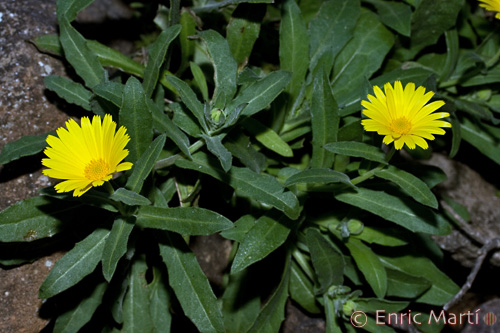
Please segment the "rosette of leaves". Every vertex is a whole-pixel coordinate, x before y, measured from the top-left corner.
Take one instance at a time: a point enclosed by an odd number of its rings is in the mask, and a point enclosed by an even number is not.
[[[273,5],[268,1],[193,1],[187,4],[172,0],[168,7],[158,5],[155,21],[159,29],[150,35],[145,66],[95,40],[88,40],[71,24],[79,12],[92,2],[87,0],[59,0],[56,7],[60,34],[41,36],[34,41],[40,50],[61,56],[79,77],[75,81],[62,77],[48,76],[45,81],[47,87],[69,103],[96,115],[110,114],[131,136],[129,161],[134,163],[133,169],[112,180],[113,194],[95,187],[80,198],[55,193],[50,187],[39,196],[21,201],[0,213],[1,264],[14,265],[34,260],[43,252],[66,244],[70,250],[57,262],[40,289],[40,297],[61,303],[53,331],[76,332],[85,326],[128,331],[166,331],[193,323],[200,332],[279,332],[289,298],[306,313],[325,318],[327,332],[352,331],[348,316],[356,309],[372,314],[379,308],[391,313],[408,309],[425,312],[443,305],[459,291],[457,285],[439,269],[443,255],[430,236],[449,233],[451,226],[431,189],[446,178],[442,171],[396,155],[389,160],[379,137],[362,133],[360,103],[373,86],[397,80],[423,85],[445,101],[454,123],[451,138],[438,139],[433,145],[456,155],[462,138],[498,164],[497,94],[493,84],[500,48],[497,35],[485,25],[483,14],[460,0],[434,1],[333,0],[324,2],[287,0]],[[189,246],[192,237],[218,234],[232,243],[232,249],[222,285],[214,289]],[[2,165],[42,151],[47,134],[22,138],[5,146],[0,155]],[[369,320],[365,331],[394,331],[390,326],[377,326]],[[425,156],[424,151],[410,151],[414,158]],[[439,332],[440,325],[421,328]],[[446,49],[438,42],[445,39]]]

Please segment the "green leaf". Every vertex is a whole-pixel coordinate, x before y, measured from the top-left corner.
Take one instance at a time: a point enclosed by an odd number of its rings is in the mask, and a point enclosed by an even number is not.
[[[456,24],[457,17],[464,4],[464,0],[449,0],[444,3],[439,1],[427,0],[421,0],[413,13],[411,23],[411,45],[414,54],[425,47],[436,43],[441,35],[447,30]],[[432,16],[428,14],[432,12]]]
[[[405,235],[401,230],[396,230],[392,228],[379,228],[367,226],[365,225],[362,232],[357,235],[351,235],[351,237],[355,237],[368,243],[373,243],[386,246],[398,246],[405,245],[408,243],[405,239],[404,241]]]
[[[198,34],[206,43],[208,52],[214,68],[215,91],[212,97],[212,102],[211,106],[214,108],[225,108],[233,98],[236,92],[237,64],[233,57],[227,42],[220,34],[213,30],[205,30],[198,33]]]
[[[317,303],[313,284],[296,263],[292,260],[289,291],[291,299],[296,302],[304,309],[309,313],[318,314],[322,312]]]
[[[209,132],[205,118],[204,106],[198,99],[196,95],[192,89],[185,82],[178,78],[174,76],[168,76],[167,81],[171,83],[178,91],[181,97],[182,101],[197,119],[199,123],[202,127],[207,133]]]
[[[197,27],[196,19],[193,12],[184,8],[182,8],[181,12],[180,23],[182,27],[179,37],[181,56],[181,69],[185,68],[194,53],[195,49],[195,41],[194,41],[188,37],[193,36],[197,33],[196,27]]]
[[[236,167],[231,167],[231,177],[222,176],[226,173],[221,169],[214,167],[207,155],[200,152],[193,155],[193,161],[179,160],[175,162],[177,166],[186,169],[190,169],[207,174],[233,187],[240,195],[254,199],[265,204],[270,205],[285,213],[292,219],[298,218],[300,211],[299,203],[295,195],[289,191],[285,192],[283,186],[272,176],[265,174],[257,174],[249,169]]]
[[[231,267],[231,274],[236,273],[256,262],[260,261],[274,251],[285,242],[293,226],[293,222],[284,215],[278,214],[272,212],[260,217],[246,234],[242,242],[239,247]]]
[[[66,17],[59,18],[60,38],[60,42],[62,46],[66,60],[72,65],[76,72],[84,81],[87,87],[91,88],[107,80],[107,74],[102,66],[99,62],[94,52],[87,46],[86,41],[82,35],[73,28]]]
[[[266,158],[263,154],[257,151],[256,150],[251,143],[249,137],[241,133],[237,138],[233,139],[229,138],[226,139],[224,144],[226,148],[230,151],[232,155],[239,159],[241,163],[242,163],[256,173],[260,173],[265,168]]]
[[[201,136],[204,140],[207,146],[208,150],[218,158],[223,169],[226,173],[230,170],[232,163],[232,155],[222,143],[222,139],[221,135],[213,137],[201,134]]]
[[[323,146],[329,143],[336,142],[339,129],[339,118],[338,107],[331,90],[328,78],[325,72],[322,71],[316,75],[314,82],[314,88],[310,111],[311,115],[312,135],[312,145],[313,149],[311,163],[311,168],[330,168],[333,164],[334,158],[334,154],[324,149]]]
[[[150,100],[147,100],[148,106],[152,112],[153,120],[153,125],[155,129],[162,133],[166,134],[177,146],[186,156],[191,157],[189,149],[190,144],[189,139],[174,123],[169,117]]]
[[[403,3],[392,1],[368,0],[368,2],[374,5],[376,9],[381,21],[386,25],[401,34],[405,36],[410,37],[411,27],[411,22],[412,12],[411,7]]]
[[[68,252],[60,259],[56,263],[41,286],[39,292],[39,297],[43,299],[51,297],[73,286],[83,279],[84,277],[93,272],[96,267],[101,260],[105,242],[110,232],[109,230],[99,228],[80,242],[75,245],[73,249]]]
[[[345,184],[349,186],[354,187],[351,182],[349,177],[345,174],[340,172],[329,169],[306,169],[308,170],[301,171],[289,177],[286,181],[284,185],[287,187],[300,183],[314,184],[341,183]]]
[[[260,298],[256,294],[246,287],[252,283],[252,276],[246,271],[242,271],[238,273],[230,275],[228,284],[222,297],[222,310],[226,332],[231,333],[247,332],[250,327],[258,316],[260,309]]]
[[[107,66],[111,67],[116,68],[127,73],[143,77],[144,73],[144,66],[141,64],[135,61],[118,51],[93,40],[87,40],[87,45],[91,51],[95,53],[98,59],[102,66]]]
[[[311,21],[309,26],[310,44],[310,61],[309,68],[313,70],[321,58],[328,58],[328,62],[325,64],[327,72],[329,72],[337,55],[352,37],[355,26],[361,11],[360,0],[337,0],[335,1],[327,1],[323,2],[317,14]]]
[[[133,262],[131,270],[131,275],[128,281],[128,290],[125,296],[123,307],[123,326],[121,331],[129,333],[136,332],[152,332],[153,327],[149,311],[150,305],[148,284],[146,280],[146,272],[148,268],[145,260],[141,258]]]
[[[158,81],[160,73],[168,48],[171,43],[179,34],[181,30],[181,25],[174,25],[161,32],[153,43],[151,44],[149,53],[148,62],[144,71],[144,76],[143,85],[147,97],[151,97]]]
[[[56,34],[45,34],[47,35],[42,35],[35,38],[32,41],[39,51],[44,53],[48,53],[52,55],[61,56],[63,52],[59,39],[59,36]]]
[[[294,0],[286,0],[282,7],[282,17],[280,25],[279,46],[280,69],[289,71],[293,74],[287,90],[290,94],[290,100],[292,105],[299,92],[304,81],[308,66],[309,46],[309,38],[305,24],[298,6]]]
[[[360,142],[343,141],[341,142],[337,142],[325,144],[323,148],[334,153],[349,156],[358,157],[381,163],[387,164],[385,155],[383,151],[376,147],[371,145]]]
[[[250,56],[255,42],[259,36],[261,23],[267,7],[263,6],[240,4],[232,14],[232,16],[226,28],[226,37],[232,54],[237,63],[242,64],[247,63]]]
[[[65,218],[70,217],[70,212],[81,204],[79,203],[70,203],[41,196],[37,196],[20,201],[8,207],[0,213],[0,242],[29,242],[40,239],[53,236],[59,232],[63,227],[63,222]]]
[[[152,228],[173,231],[185,235],[209,235],[224,230],[232,228],[233,224],[230,220],[215,212],[207,209],[196,207],[184,207],[164,208],[149,206],[142,206],[137,214],[137,225],[143,228]]]
[[[371,190],[363,188],[357,188],[357,193],[342,193],[335,196],[337,200],[344,202],[368,211],[385,219],[395,223],[414,232],[421,232],[431,234],[438,234],[442,235],[450,232],[450,225],[442,216],[427,208],[414,203],[408,200],[390,195],[384,192]]]
[[[258,316],[251,328],[248,331],[249,333],[254,332],[278,332],[280,328],[281,324],[285,317],[285,306],[288,295],[288,289],[290,278],[290,257],[288,257],[285,264],[284,274],[278,287],[269,300],[264,306]]]
[[[150,301],[149,312],[156,332],[170,332],[171,328],[172,316],[170,312],[171,311],[170,296],[167,286],[166,278],[161,274],[159,268],[153,267],[154,276],[153,280],[148,287],[150,290]]]
[[[320,286],[319,293],[324,293],[332,286],[342,285],[344,280],[343,278],[345,263],[343,256],[328,240],[323,237],[319,230],[310,227],[306,232],[306,243],[309,249],[313,266],[317,275]]]
[[[244,128],[250,132],[255,138],[258,141],[267,148],[282,156],[287,157],[293,157],[293,152],[290,146],[274,131],[253,118],[247,118],[242,124]]]
[[[58,76],[48,76],[44,78],[44,82],[48,89],[54,91],[57,95],[65,100],[69,103],[78,105],[89,111],[91,110],[90,104],[90,100],[92,96],[92,93],[86,89],[80,84],[66,78]]]
[[[357,266],[378,298],[382,298],[385,296],[387,289],[387,274],[381,262],[376,254],[368,247],[358,240],[353,238],[350,238],[345,244],[349,250]]]
[[[257,219],[251,215],[244,215],[238,219],[234,224],[233,228],[223,231],[219,234],[223,237],[240,243],[243,242],[245,236],[255,223]]]
[[[206,103],[209,99],[207,82],[204,74],[201,68],[196,63],[192,62],[190,62],[190,68],[191,72],[193,75],[194,81],[198,88],[202,94],[204,100]]]
[[[64,16],[69,22],[73,21],[76,17],[78,13],[95,1],[93,0],[58,0],[56,6],[58,21]]]
[[[123,84],[111,81],[107,81],[94,87],[93,90],[96,95],[103,98],[118,107],[122,106],[123,91],[125,86]]]
[[[124,204],[132,206],[137,205],[150,205],[151,201],[147,198],[141,195],[136,192],[128,190],[124,188],[118,188],[110,197],[110,199],[121,202],[126,203]]]
[[[498,139],[498,135],[492,135],[491,133],[499,132],[497,128],[483,123],[474,123],[467,118],[463,118],[460,127],[461,137],[466,141],[475,147],[483,154],[498,164],[500,164],[500,144]]]
[[[126,183],[126,188],[134,192],[138,193],[141,191],[144,181],[153,169],[154,165],[158,158],[164,146],[166,138],[166,134],[162,134],[155,139],[135,164],[133,168],[132,172]]]
[[[415,298],[419,296],[424,292],[430,288],[432,284],[427,280],[425,278],[412,276],[397,270],[387,269],[387,282],[388,280],[387,296],[392,296],[408,298]]]
[[[283,90],[287,86],[291,79],[291,73],[284,71],[273,71],[265,77],[257,81],[249,86],[240,93],[233,100],[226,109],[231,111],[236,109],[243,104],[247,104],[241,115],[250,116],[260,111],[268,106]]]
[[[89,322],[97,308],[102,302],[103,297],[108,285],[104,282],[100,282],[89,295],[82,300],[77,306],[57,317],[53,330],[56,332],[67,333],[74,332],[78,332],[85,324]]]
[[[54,131],[45,134],[29,136],[24,136],[17,140],[6,144],[0,153],[0,164],[6,164],[13,161],[25,156],[29,156],[34,155],[40,152],[47,146],[46,139],[48,135],[55,135]]]
[[[222,314],[216,298],[211,288],[208,280],[201,269],[195,256],[185,243],[181,236],[176,234],[165,232],[160,239],[160,253],[164,261],[167,266],[169,283],[178,299],[185,314],[196,326],[200,332],[224,332],[224,326]]]
[[[429,188],[423,181],[409,173],[405,171],[399,169],[391,165],[390,165],[383,169],[375,171],[375,176],[384,179],[388,180],[396,184],[406,193],[411,197],[417,201],[423,204],[433,208],[437,208],[438,204],[437,200],[435,196]]]
[[[359,310],[366,312],[375,312],[378,310],[384,310],[387,312],[394,313],[399,312],[403,310],[408,306],[409,302],[401,301],[392,301],[383,299],[367,298],[361,299],[361,298],[355,301],[358,306]]]
[[[460,288],[445,274],[438,269],[430,259],[412,254],[407,254],[396,257],[378,256],[384,265],[388,268],[399,271],[417,277],[424,278],[432,283],[430,289],[423,293],[416,301],[422,303],[441,306],[453,298],[458,292]]]
[[[133,221],[131,218],[125,219],[121,217],[117,217],[114,222],[112,228],[104,246],[102,258],[102,268],[105,279],[110,282],[120,259],[126,252],[129,237],[134,227]]]
[[[141,84],[135,77],[130,77],[127,81],[124,89],[123,90],[122,103],[119,115],[120,119],[120,125],[124,125],[130,137],[130,142],[126,145],[130,152],[129,156],[127,156],[127,160],[134,163],[138,160],[141,155],[145,152],[152,141],[153,137],[152,122],[152,114],[148,107],[146,100],[146,96]]]
[[[362,87],[364,81],[379,69],[387,54],[393,46],[394,40],[392,33],[385,28],[380,22],[374,13],[367,11],[363,11],[360,16],[355,28],[353,37],[337,56],[334,66],[334,76],[331,82],[334,95],[339,106],[343,106],[351,100],[353,96],[357,97],[362,93],[361,89],[353,89],[353,87]]]

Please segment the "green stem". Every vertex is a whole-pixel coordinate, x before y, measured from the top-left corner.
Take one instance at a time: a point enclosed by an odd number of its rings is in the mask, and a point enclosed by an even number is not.
[[[156,162],[154,166],[154,170],[165,168],[174,164],[176,160],[181,159],[184,157],[180,154],[176,154],[174,155],[160,160]],[[189,147],[189,151],[191,154],[195,152],[201,148],[206,143],[202,140],[199,140],[193,144]]]
[[[376,167],[355,178],[351,180],[352,185],[356,185],[374,176],[376,172],[384,168],[387,164],[383,163],[381,163]],[[395,152],[395,148],[393,144],[390,149],[387,153],[385,159],[388,163],[394,154]]]

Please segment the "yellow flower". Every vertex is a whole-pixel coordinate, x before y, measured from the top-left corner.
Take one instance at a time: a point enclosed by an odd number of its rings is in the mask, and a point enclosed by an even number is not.
[[[481,3],[478,5],[480,6],[486,9],[486,10],[496,12],[495,18],[500,19],[500,0],[479,0]]]
[[[363,114],[370,119],[363,119],[361,123],[366,131],[375,131],[380,135],[385,135],[383,142],[387,145],[394,141],[395,148],[399,150],[406,144],[410,149],[414,149],[417,145],[424,149],[428,149],[428,145],[425,139],[434,140],[433,134],[445,134],[445,131],[440,127],[451,127],[450,123],[439,119],[449,116],[449,113],[443,112],[432,113],[445,104],[444,101],[437,101],[427,104],[434,94],[432,91],[425,93],[425,88],[421,86],[415,89],[415,83],[408,83],[404,89],[400,81],[396,81],[393,88],[389,82],[384,85],[385,94],[378,86],[374,86],[375,97],[371,95],[367,96],[369,101],[362,100],[361,104],[364,107]]]
[[[43,170],[43,174],[56,179],[66,179],[54,186],[58,193],[74,191],[72,196],[80,196],[94,186],[100,186],[111,179],[114,173],[131,169],[133,163],[127,162],[119,163],[129,154],[128,150],[124,149],[130,138],[123,126],[116,131],[117,124],[113,121],[111,115],[107,114],[101,124],[101,116],[94,116],[91,123],[88,117],[82,117],[81,122],[81,127],[71,118],[66,123],[67,129],[60,127],[57,131],[58,138],[49,134],[46,140],[49,146],[44,151],[48,158],[42,159],[42,164],[48,168]]]

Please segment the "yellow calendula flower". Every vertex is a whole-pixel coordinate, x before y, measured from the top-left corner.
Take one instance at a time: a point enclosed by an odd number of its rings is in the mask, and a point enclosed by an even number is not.
[[[127,162],[119,163],[130,153],[125,147],[130,138],[123,126],[116,131],[117,124],[112,119],[111,115],[107,114],[101,123],[101,116],[93,116],[92,123],[88,117],[81,118],[81,127],[72,118],[66,122],[66,128],[60,127],[57,131],[57,137],[49,135],[46,140],[49,146],[44,151],[48,158],[42,159],[42,164],[48,168],[43,170],[43,174],[53,178],[66,180],[54,186],[58,193],[74,191],[72,196],[80,196],[94,186],[100,186],[111,179],[114,173],[131,169],[133,163]]]
[[[369,101],[363,100],[361,103],[364,108],[363,113],[368,119],[363,119],[361,123],[366,131],[375,131],[380,135],[384,135],[383,142],[388,145],[394,141],[395,148],[399,150],[406,144],[408,148],[413,149],[417,146],[427,150],[428,145],[425,139],[430,140],[434,140],[434,134],[446,134],[442,127],[451,127],[450,123],[438,119],[448,117],[450,113],[442,112],[434,112],[445,104],[444,101],[435,101],[427,104],[434,94],[432,91],[425,93],[425,88],[421,86],[415,89],[415,83],[409,83],[403,88],[401,81],[396,81],[393,87],[389,82],[384,85],[385,94],[378,86],[374,86],[375,96],[367,95]]]
[[[486,9],[486,10],[496,12],[495,17],[498,19],[500,19],[500,0],[479,0],[480,2],[479,6],[480,6]]]

